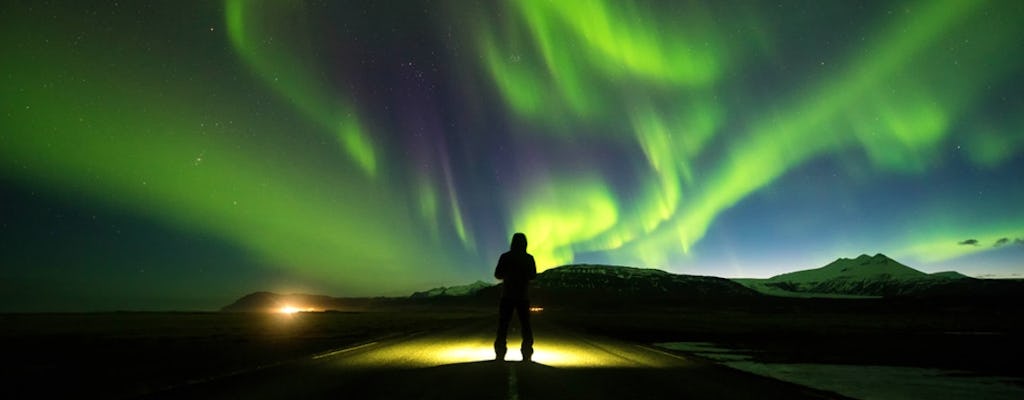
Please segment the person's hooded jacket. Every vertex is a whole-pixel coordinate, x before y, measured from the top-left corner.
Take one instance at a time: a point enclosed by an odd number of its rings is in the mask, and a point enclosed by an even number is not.
[[[512,238],[509,251],[501,255],[495,270],[495,277],[503,281],[503,298],[511,300],[527,299],[527,292],[528,282],[536,277],[536,266],[533,256],[526,252],[527,244],[526,236],[521,233],[515,233]]]

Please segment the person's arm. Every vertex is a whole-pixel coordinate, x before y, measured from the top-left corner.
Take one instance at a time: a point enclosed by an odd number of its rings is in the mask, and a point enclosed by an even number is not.
[[[535,261],[532,256],[533,255],[529,256],[529,265],[527,271],[527,280],[531,280],[535,278],[537,274]]]
[[[504,280],[506,273],[505,269],[504,255],[499,258],[494,274],[495,278],[502,280]]]

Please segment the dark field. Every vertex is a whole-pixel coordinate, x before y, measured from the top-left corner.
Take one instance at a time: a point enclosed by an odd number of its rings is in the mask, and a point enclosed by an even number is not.
[[[552,311],[550,316],[566,324],[591,333],[642,343],[679,342],[706,342],[724,348],[745,350],[756,362],[873,365],[898,366],[951,369],[973,374],[1024,377],[1024,366],[1018,358],[1024,345],[1024,313],[1014,305],[944,306],[877,300],[793,300],[746,307],[686,308],[668,310],[614,311]]]
[[[332,350],[405,335],[488,323],[495,315],[490,308],[437,308],[353,313],[250,314],[246,313],[110,313],[88,314],[10,314],[0,316],[0,342],[4,353],[2,398],[69,396],[82,397],[131,397],[245,373]],[[1024,377],[1017,355],[1021,353],[1022,313],[1009,306],[943,307],[875,301],[815,301],[799,300],[745,307],[732,306],[662,309],[577,310],[550,308],[534,316],[541,323],[640,344],[667,342],[706,342],[729,348],[748,350],[758,362],[910,366],[949,369],[972,374]]]
[[[5,361],[0,372],[4,383],[0,388],[0,398],[44,397],[70,395],[78,397],[129,397],[163,390],[176,386],[250,371],[290,360],[383,338],[426,330],[448,328],[482,318],[482,313],[452,310],[447,312],[397,311],[393,312],[268,314],[243,313],[122,313],[58,314],[9,314],[0,316],[0,341]]]

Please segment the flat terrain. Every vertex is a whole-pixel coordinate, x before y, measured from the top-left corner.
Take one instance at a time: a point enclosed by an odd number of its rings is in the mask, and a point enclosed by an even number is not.
[[[231,313],[99,313],[73,314],[0,314],[0,350],[4,358],[0,368],[0,398],[83,397],[125,398],[153,392],[188,383],[221,378],[291,361],[336,348],[418,331],[446,329],[482,319],[483,314],[470,311],[448,310],[444,312],[419,311],[413,312],[319,313],[281,314]]]
[[[909,367],[949,369],[977,375],[996,375],[1024,378],[1024,364],[1020,363],[1017,355],[1024,346],[1024,311],[1012,304],[954,305],[927,304],[873,300],[821,300],[790,299],[753,305],[709,308],[683,308],[654,310],[568,311],[551,316],[561,323],[582,331],[639,343],[684,342],[706,342],[723,348],[744,349],[757,362],[902,366]]]
[[[553,308],[534,314],[537,339],[534,363],[518,362],[518,332],[510,334],[509,362],[494,362],[491,345],[496,311],[489,308],[425,307],[378,312],[273,314],[237,313],[0,314],[0,349],[5,357],[0,369],[0,398],[81,397],[130,398],[315,398],[324,397],[387,398],[838,398],[842,396],[723,367],[705,352],[659,348],[654,343],[704,343],[713,348],[737,350],[748,362],[764,367],[791,365],[814,370],[816,365],[828,365],[831,371],[860,371],[859,367],[888,367],[874,371],[904,371],[908,368],[936,369],[974,377],[996,377],[1017,386],[1024,374],[1014,358],[1019,352],[1024,319],[1013,306],[926,306],[870,301],[795,301],[752,305],[661,309],[576,310]],[[1018,393],[997,388],[981,398],[999,398],[1004,393]]]

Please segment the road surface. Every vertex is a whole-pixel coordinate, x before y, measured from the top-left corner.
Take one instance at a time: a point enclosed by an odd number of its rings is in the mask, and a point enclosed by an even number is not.
[[[150,398],[184,398],[265,399],[296,398],[375,399],[606,399],[669,398],[677,399],[786,398],[836,398],[840,396],[740,372],[705,361],[668,353],[642,345],[589,335],[556,326],[537,318],[534,362],[520,362],[518,332],[509,334],[509,355],[506,362],[493,361],[493,323],[480,323],[444,331],[422,332],[342,348],[286,363],[178,387],[154,394]]]

